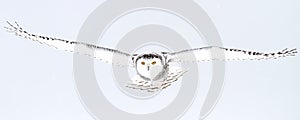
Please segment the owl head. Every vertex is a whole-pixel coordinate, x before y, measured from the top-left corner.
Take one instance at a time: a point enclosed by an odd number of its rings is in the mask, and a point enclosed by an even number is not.
[[[156,53],[151,53],[147,54],[142,54],[138,55],[134,58],[133,58],[135,66],[137,72],[140,76],[148,79],[153,80],[159,77],[159,76],[163,71],[164,73],[164,66],[165,64],[162,56]]]

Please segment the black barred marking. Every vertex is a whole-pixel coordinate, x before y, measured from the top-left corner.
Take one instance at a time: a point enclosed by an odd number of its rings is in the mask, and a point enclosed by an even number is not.
[[[88,44],[86,46],[91,48],[95,48],[93,47],[95,46]]]
[[[289,52],[290,51],[285,51],[285,54]]]
[[[139,58],[150,59],[157,58],[161,60],[162,60],[162,57],[160,55],[152,53],[148,54],[143,54],[139,56],[138,57],[136,60],[141,59]]]
[[[248,53],[250,56],[252,52],[250,51],[248,51]]]
[[[168,54],[170,52],[160,52],[163,54]],[[136,54],[135,54],[133,55],[138,55]]]

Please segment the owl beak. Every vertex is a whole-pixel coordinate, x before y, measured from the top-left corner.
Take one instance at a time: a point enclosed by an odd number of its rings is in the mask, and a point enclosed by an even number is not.
[[[148,71],[149,71],[150,67],[151,66],[147,66]]]

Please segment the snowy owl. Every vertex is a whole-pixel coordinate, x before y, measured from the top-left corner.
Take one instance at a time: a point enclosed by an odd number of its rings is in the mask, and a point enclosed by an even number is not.
[[[296,49],[285,49],[281,51],[272,53],[267,53],[236,49],[225,48],[216,46],[210,46],[198,48],[183,50],[176,52],[143,53],[139,54],[131,54],[117,50],[86,43],[73,41],[38,35],[30,33],[26,31],[15,22],[15,25],[8,22],[9,27],[5,27],[9,33],[11,32],[18,36],[19,36],[53,47],[57,49],[76,53],[89,56],[102,61],[109,63],[113,65],[122,66],[130,66],[134,68],[137,75],[130,80],[126,86],[130,88],[149,91],[149,92],[159,90],[166,88],[179,79],[187,71],[177,67],[173,67],[171,63],[196,62],[218,60],[232,61],[237,60],[259,60],[276,59],[281,57],[294,56],[296,55],[297,51]]]

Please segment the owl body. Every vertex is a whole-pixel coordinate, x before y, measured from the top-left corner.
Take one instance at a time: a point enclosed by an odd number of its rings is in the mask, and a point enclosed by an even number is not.
[[[138,74],[133,77],[127,84],[126,87],[133,89],[141,90],[149,92],[155,92],[160,90],[165,89],[170,86],[171,86],[171,84],[179,80],[187,71],[188,70],[184,70],[180,67],[176,66],[169,66],[165,68],[164,71],[163,77],[159,78],[161,79],[149,80],[142,77]]]
[[[135,86],[131,86],[131,88],[135,88],[137,89],[135,85],[139,85],[138,86],[138,88],[141,89],[149,91],[155,91],[154,88],[156,88],[156,90],[164,89],[170,86],[173,82],[177,81],[180,77],[182,77],[185,72],[187,72],[187,70],[183,70],[182,68],[178,66],[174,66],[174,64],[170,65],[175,58],[174,58],[167,52],[156,53],[152,52],[153,53],[135,54],[133,55],[132,60],[134,64],[134,68],[136,69],[137,75],[135,76],[130,80],[132,80],[129,84],[129,85],[133,85]]]

